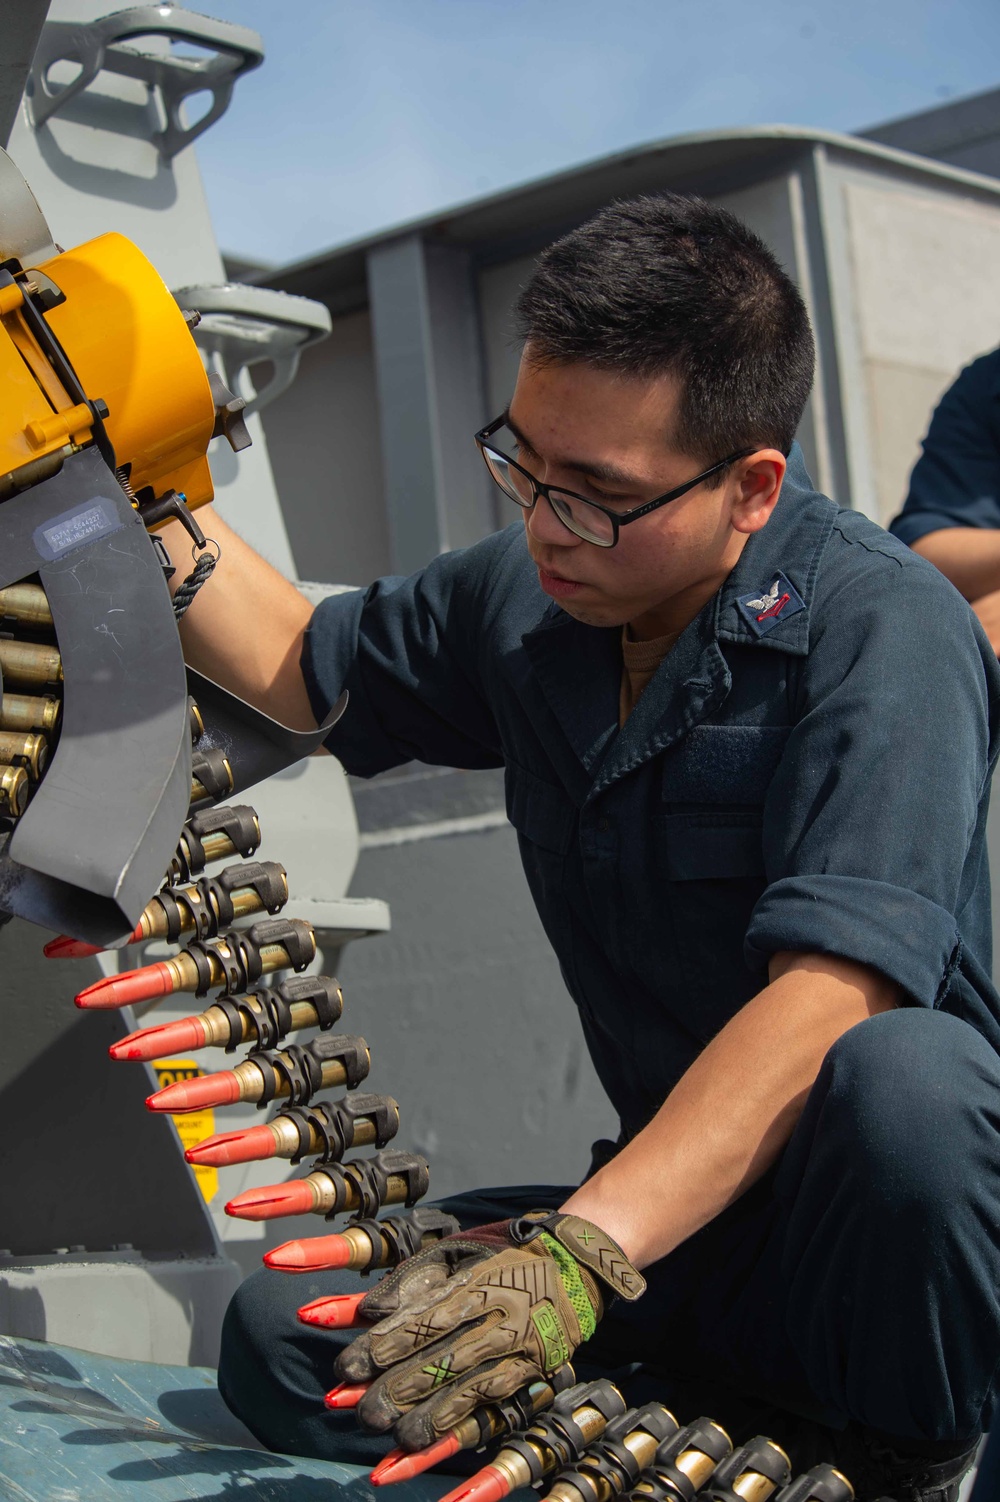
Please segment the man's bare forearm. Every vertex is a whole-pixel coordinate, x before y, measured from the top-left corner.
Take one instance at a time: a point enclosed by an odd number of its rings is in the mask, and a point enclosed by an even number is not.
[[[828,1050],[848,1028],[898,1004],[898,990],[891,982],[867,967],[826,955],[775,955],[769,985],[746,1005],[710,1043],[678,1083],[649,1125],[606,1166],[572,1194],[564,1206],[600,1226],[619,1243],[628,1257],[640,1268],[658,1260],[719,1214],[771,1166],[785,1147]]]
[[[203,531],[217,541],[222,551],[218,565],[185,614],[180,629],[185,656],[190,665],[286,725],[299,729],[314,729],[315,723],[299,665],[304,635],[312,614],[312,607],[292,584],[247,545],[210,506],[197,512]],[[191,569],[191,540],[178,522],[172,522],[160,533],[177,571],[171,584],[174,589]]]
[[[954,527],[931,532],[918,539],[911,545],[913,550],[936,566],[971,603],[1000,589],[1000,532],[986,528]]]

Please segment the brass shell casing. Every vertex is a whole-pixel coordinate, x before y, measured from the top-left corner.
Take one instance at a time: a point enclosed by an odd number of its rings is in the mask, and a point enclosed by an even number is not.
[[[40,585],[28,582],[22,582],[0,589],[0,617],[38,628],[52,629],[53,624],[52,613],[44,590]]]
[[[24,767],[33,781],[39,780],[47,764],[48,758],[48,745],[44,736],[37,734],[22,734],[10,731],[0,730],[0,763]]]
[[[18,817],[24,812],[27,805],[29,790],[29,778],[22,767],[2,766],[0,770],[0,814]]]
[[[4,682],[40,687],[61,682],[63,677],[61,655],[56,647],[37,643],[0,639],[0,670]]]
[[[0,703],[0,730],[27,732],[34,731],[53,732],[57,726],[61,709],[61,701],[55,698],[3,693]]]

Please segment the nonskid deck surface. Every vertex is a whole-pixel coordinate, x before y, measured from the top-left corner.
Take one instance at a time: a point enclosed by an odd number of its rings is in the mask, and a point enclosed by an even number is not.
[[[262,1448],[225,1406],[216,1389],[216,1374],[211,1368],[171,1366],[118,1359],[17,1337],[0,1336],[0,1502],[213,1502],[328,1502],[338,1494],[353,1502],[373,1502],[377,1494],[362,1467],[275,1454]],[[391,1488],[392,1502],[434,1502],[455,1484],[455,1477],[429,1475]]]

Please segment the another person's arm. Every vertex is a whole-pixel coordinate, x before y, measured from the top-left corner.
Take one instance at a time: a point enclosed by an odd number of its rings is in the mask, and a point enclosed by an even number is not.
[[[941,571],[971,603],[996,651],[1000,651],[1000,351],[993,351],[964,369],[936,407],[922,447],[924,452],[914,468],[905,505],[889,529]]]

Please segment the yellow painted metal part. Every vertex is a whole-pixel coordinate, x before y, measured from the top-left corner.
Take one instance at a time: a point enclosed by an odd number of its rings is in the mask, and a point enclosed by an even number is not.
[[[215,423],[215,407],[201,358],[183,315],[155,268],[130,240],[111,232],[62,254],[38,268],[64,293],[66,301],[45,315],[91,401],[102,399],[110,409],[105,425],[119,465],[131,465],[130,482],[134,491],[151,485],[157,495],[171,488],[184,493],[192,509],[212,499],[213,491],[206,453]]]

